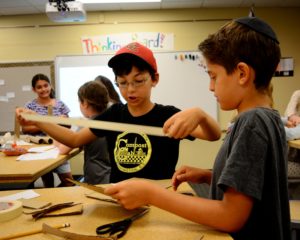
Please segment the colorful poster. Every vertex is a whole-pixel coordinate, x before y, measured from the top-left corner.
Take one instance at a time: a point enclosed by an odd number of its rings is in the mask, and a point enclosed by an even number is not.
[[[105,52],[114,52],[116,51],[125,45],[131,42],[139,42],[144,45],[153,50],[174,50],[174,34],[170,33],[152,32],[138,32],[136,33],[127,33],[104,35],[94,36],[90,36],[82,37],[81,39],[83,54],[95,54]]]

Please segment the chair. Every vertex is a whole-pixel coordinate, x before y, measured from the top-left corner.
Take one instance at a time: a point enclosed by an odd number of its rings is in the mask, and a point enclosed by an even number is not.
[[[294,220],[292,220],[291,223],[291,230],[292,240],[300,240],[300,221]]]

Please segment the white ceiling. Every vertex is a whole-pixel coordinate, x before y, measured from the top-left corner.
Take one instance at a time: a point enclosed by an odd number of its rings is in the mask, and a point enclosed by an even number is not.
[[[93,4],[85,5],[84,7],[86,11],[120,11],[127,10],[166,9],[191,8],[203,8],[226,7],[249,7],[253,5],[253,3],[255,7],[300,7],[300,0],[163,0],[159,3],[144,3],[118,4],[114,3],[102,4]],[[35,14],[41,14],[45,13],[45,6],[48,0],[0,0],[0,15],[12,15]]]

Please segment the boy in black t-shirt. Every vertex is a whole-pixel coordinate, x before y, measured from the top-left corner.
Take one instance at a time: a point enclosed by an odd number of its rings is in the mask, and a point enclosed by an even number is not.
[[[85,145],[93,140],[97,137],[104,136],[107,138],[109,152],[111,164],[111,173],[110,182],[116,182],[134,177],[154,179],[164,179],[171,178],[175,170],[178,158],[179,150],[179,142],[182,138],[189,137],[187,138],[195,137],[211,141],[219,139],[221,134],[219,126],[215,120],[199,108],[192,108],[185,112],[192,112],[198,116],[197,121],[187,125],[184,129],[175,133],[172,129],[176,129],[178,125],[182,124],[179,120],[168,128],[172,133],[172,137],[162,136],[155,136],[144,134],[142,126],[139,132],[123,131],[125,132],[103,130],[84,128],[78,132],[74,132],[63,129],[56,125],[39,122],[34,123],[41,129],[60,142],[71,147],[76,147]],[[180,110],[172,106],[165,106],[151,102],[151,90],[159,83],[159,75],[157,69],[156,61],[152,51],[141,44],[135,42],[127,45],[116,52],[115,56],[110,59],[108,64],[113,70],[115,74],[115,80],[122,96],[127,102],[125,105],[117,103],[94,119],[112,122],[160,127],[163,127],[164,123]],[[189,130],[193,128],[192,132]]]

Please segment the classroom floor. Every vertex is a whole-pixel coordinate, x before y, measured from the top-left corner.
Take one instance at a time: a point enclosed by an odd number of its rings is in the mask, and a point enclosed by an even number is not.
[[[34,183],[34,188],[43,188],[44,186],[41,178],[37,179]],[[54,175],[54,186],[56,187],[61,183],[59,178],[57,174],[55,172]]]
[[[37,179],[34,183],[34,188],[44,188],[44,186],[41,178]],[[54,186],[57,187],[59,186],[61,182],[57,174],[56,173],[52,173],[54,174]],[[81,181],[82,179],[82,175],[73,175],[73,178],[78,181]]]

